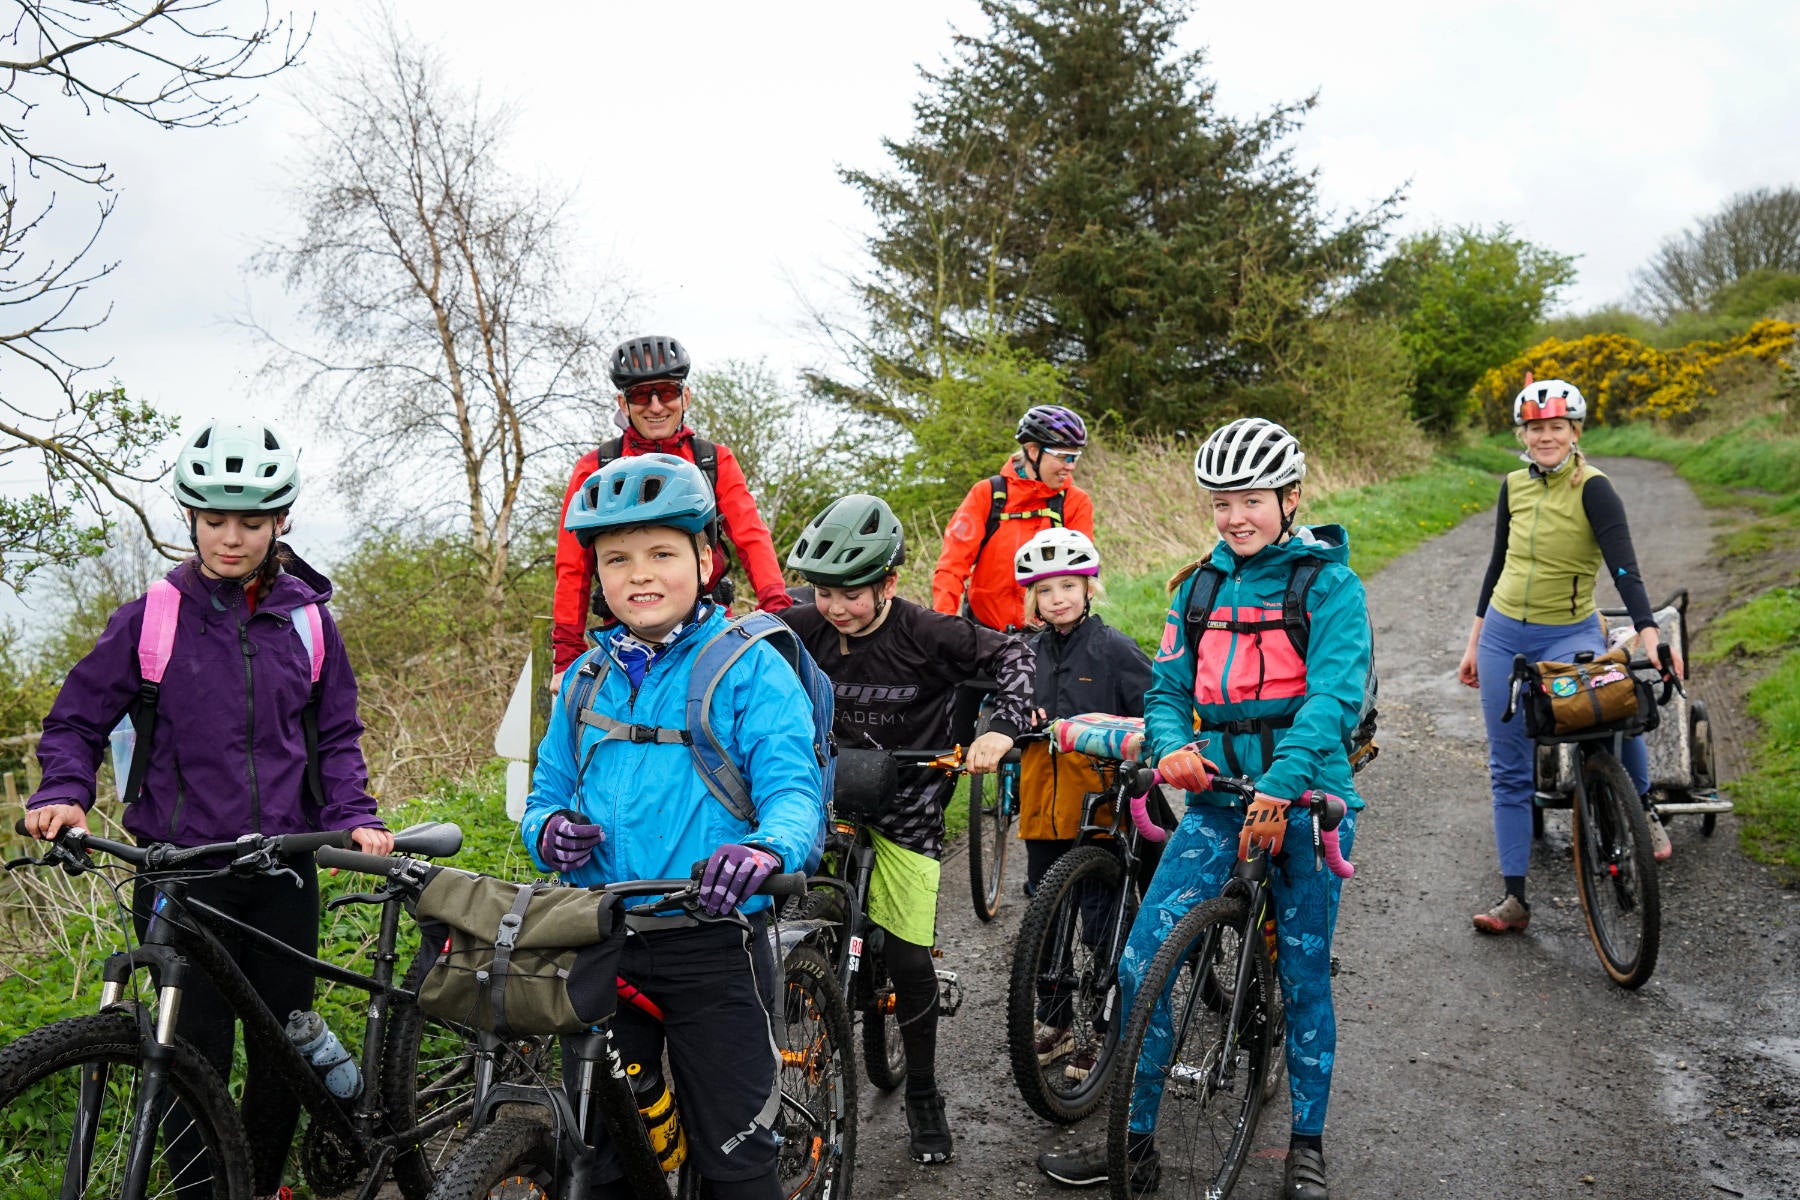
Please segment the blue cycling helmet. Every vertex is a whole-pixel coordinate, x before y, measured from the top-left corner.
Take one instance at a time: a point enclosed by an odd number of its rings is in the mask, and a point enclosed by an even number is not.
[[[603,466],[588,478],[570,502],[562,524],[586,546],[605,530],[644,526],[668,526],[696,534],[707,530],[714,520],[717,506],[701,468],[679,457],[660,452],[619,458]]]

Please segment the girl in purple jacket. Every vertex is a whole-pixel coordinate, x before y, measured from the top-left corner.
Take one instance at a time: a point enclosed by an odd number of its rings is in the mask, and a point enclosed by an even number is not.
[[[230,840],[246,833],[280,834],[333,829],[349,830],[357,849],[384,855],[393,847],[368,791],[356,706],[356,685],[339,632],[324,608],[331,584],[277,540],[299,488],[297,454],[279,433],[262,422],[213,421],[184,443],[175,469],[175,493],[185,512],[196,555],[167,573],[176,595],[173,642],[159,692],[147,768],[135,796],[127,796],[123,824],[138,841],[190,845]],[[38,751],[43,783],[27,802],[26,830],[46,840],[65,827],[85,828],[108,735],[140,697],[139,650],[148,601],[142,596],[118,608],[93,650],[71,670],[44,724]],[[189,893],[309,955],[316,955],[320,917],[316,871],[307,862],[294,862],[304,888],[281,876],[232,877],[195,881]],[[241,1109],[253,1149],[256,1194],[275,1196],[298,1116],[298,1103],[250,1050]],[[203,975],[190,976],[176,1029],[228,1077],[235,1034],[234,1015]],[[308,969],[226,943],[272,1013],[311,1009],[314,980]],[[314,652],[293,626],[314,619],[322,647],[316,699],[317,755],[309,770],[304,720],[311,701]],[[142,938],[155,893],[140,881],[133,893],[134,921]]]

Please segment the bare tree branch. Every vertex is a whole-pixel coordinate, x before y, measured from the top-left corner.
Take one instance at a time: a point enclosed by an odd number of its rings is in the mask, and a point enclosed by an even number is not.
[[[268,370],[296,382],[302,401],[346,443],[345,485],[357,493],[434,511],[452,500],[496,602],[505,586],[514,521],[534,467],[566,440],[582,406],[602,395],[603,329],[619,319],[628,296],[606,279],[585,290],[568,278],[566,200],[507,171],[503,154],[513,115],[450,83],[443,60],[388,22],[370,39],[378,51],[345,67],[307,106],[318,127],[294,193],[304,226],[295,238],[265,247],[252,264],[302,296],[318,344],[304,347],[256,325],[272,350]],[[584,290],[592,297],[578,316],[567,309]]]
[[[14,377],[0,393],[0,467],[34,457],[43,471],[43,488],[0,501],[0,586],[18,587],[39,566],[72,562],[106,545],[113,513],[128,512],[156,548],[174,557],[184,551],[159,539],[134,485],[153,482],[165,473],[150,455],[176,429],[173,421],[128,400],[121,386],[89,390],[80,378],[107,365],[80,361],[71,348],[106,320],[111,305],[94,306],[89,294],[118,264],[91,257],[115,203],[108,166],[34,143],[29,121],[42,107],[73,107],[84,113],[122,111],[165,129],[194,129],[235,123],[255,96],[242,87],[293,66],[311,31],[274,16],[266,0],[13,0],[16,18],[0,32],[0,142],[14,158],[0,189],[0,349],[48,386],[54,400],[32,400]],[[98,193],[86,235],[58,250],[71,215],[57,213],[58,193],[40,186],[43,174],[57,176],[77,193]]]

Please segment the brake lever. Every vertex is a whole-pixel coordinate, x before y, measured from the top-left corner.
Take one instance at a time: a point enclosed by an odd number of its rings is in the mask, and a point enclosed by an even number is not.
[[[325,903],[325,911],[334,911],[339,908],[354,903],[386,903],[389,898],[385,895],[370,893],[348,893],[333,898]]]

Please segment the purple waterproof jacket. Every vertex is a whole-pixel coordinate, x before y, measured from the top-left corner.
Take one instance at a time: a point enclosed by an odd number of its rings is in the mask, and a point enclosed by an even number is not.
[[[301,716],[311,690],[309,653],[291,625],[292,609],[330,598],[330,581],[292,556],[253,614],[238,583],[206,578],[193,558],[175,567],[166,577],[181,593],[176,635],[160,692],[151,757],[139,798],[127,809],[123,824],[135,837],[186,846],[231,839],[250,832],[270,834],[380,826],[361,750],[356,684],[341,638],[327,610],[320,608],[325,639],[318,714],[319,760],[326,803],[322,813],[307,795],[305,740]],[[116,610],[96,645],[69,673],[44,724],[38,752],[43,778],[27,807],[66,802],[92,807],[99,763],[110,733],[136,697],[141,682],[137,651],[146,600],[140,596]]]

